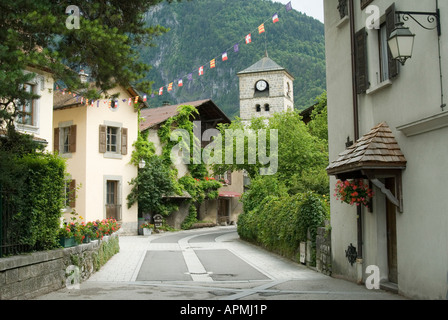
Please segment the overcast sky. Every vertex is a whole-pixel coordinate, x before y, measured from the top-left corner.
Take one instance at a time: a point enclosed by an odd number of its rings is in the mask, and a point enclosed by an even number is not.
[[[286,4],[290,1],[292,2],[292,8],[296,10],[304,13],[309,16],[311,16],[321,21],[322,22],[324,22],[323,5],[323,0],[275,0],[273,1],[278,2]]]

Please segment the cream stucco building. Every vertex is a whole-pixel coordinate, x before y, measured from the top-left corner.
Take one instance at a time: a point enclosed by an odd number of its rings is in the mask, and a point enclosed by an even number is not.
[[[64,216],[68,219],[73,210],[87,221],[94,221],[98,219],[115,218],[121,223],[122,233],[137,234],[138,226],[138,211],[136,205],[128,209],[126,199],[131,190],[129,182],[137,176],[138,169],[130,163],[133,145],[138,136],[138,113],[134,107],[134,97],[138,95],[134,90],[119,87],[107,93],[111,95],[119,93],[119,97],[113,101],[105,99],[86,104],[86,99],[67,91],[56,90],[54,99],[53,140],[53,150],[67,160],[68,183],[66,192],[73,191],[76,187],[76,197],[71,197],[67,201],[67,206]],[[131,105],[127,102],[132,98]]]
[[[24,85],[24,89],[29,92],[39,95],[41,97],[17,106],[18,112],[18,116],[14,124],[17,131],[26,134],[33,136],[36,141],[45,145],[45,151],[52,152],[53,144],[53,134],[52,130],[53,118],[53,91],[54,81],[51,72],[47,70],[29,67],[23,72],[28,73],[34,73],[35,77],[30,81]]]
[[[421,299],[448,299],[448,199],[446,195],[448,176],[448,109],[445,104],[448,91],[448,33],[444,27],[439,37],[436,23],[430,23],[428,14],[417,14],[413,16],[419,23],[432,30],[426,30],[412,19],[406,19],[402,12],[439,13],[442,26],[448,23],[448,1],[390,0],[324,0],[327,67],[327,80],[330,164],[327,170],[331,176],[331,194],[338,179],[362,179],[372,187],[375,193],[370,210],[364,207],[354,207],[331,198],[331,211],[333,275],[364,283],[370,275],[369,266],[378,266],[382,288],[394,290],[407,297]],[[399,18],[416,35],[413,56],[403,66],[391,58],[387,41]]]

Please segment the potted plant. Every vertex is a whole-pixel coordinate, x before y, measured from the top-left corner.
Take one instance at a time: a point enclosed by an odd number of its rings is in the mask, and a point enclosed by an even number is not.
[[[71,229],[67,224],[65,224],[60,228],[59,233],[59,235],[60,245],[65,248],[72,247],[76,245],[75,239]]]
[[[334,196],[339,200],[344,203],[358,206],[363,205],[367,207],[369,206],[370,201],[374,194],[373,190],[370,189],[368,185],[364,183],[363,179],[351,180],[353,181],[346,180],[344,181],[338,180],[336,184],[335,192]]]
[[[152,230],[154,229],[154,225],[147,222],[146,222],[142,224],[141,227],[143,230],[143,234],[144,236],[148,236],[152,234]]]

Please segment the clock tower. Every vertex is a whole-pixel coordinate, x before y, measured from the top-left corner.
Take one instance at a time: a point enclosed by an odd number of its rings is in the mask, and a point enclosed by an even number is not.
[[[249,121],[255,117],[269,117],[278,112],[293,110],[294,106],[294,100],[293,85],[294,77],[284,68],[280,66],[268,57],[266,52],[266,56],[250,67],[238,73],[240,94],[240,118],[245,121]]]

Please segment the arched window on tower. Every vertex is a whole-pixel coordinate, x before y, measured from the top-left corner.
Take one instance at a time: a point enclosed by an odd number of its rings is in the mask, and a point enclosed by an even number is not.
[[[265,104],[264,107],[266,112],[269,112],[270,110],[270,105],[269,104]]]
[[[256,112],[261,112],[261,105],[257,104],[256,107]]]

